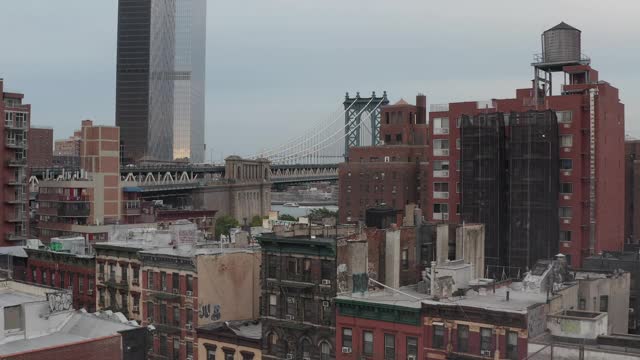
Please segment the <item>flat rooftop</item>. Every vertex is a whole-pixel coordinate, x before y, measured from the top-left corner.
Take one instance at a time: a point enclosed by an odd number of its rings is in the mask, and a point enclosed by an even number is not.
[[[253,253],[260,249],[256,247],[248,248],[221,248],[216,245],[208,246],[206,247],[182,245],[183,246],[171,247],[164,247],[141,251],[140,254],[151,255],[163,255],[181,257],[193,257],[205,255],[216,255],[238,253]]]
[[[526,314],[529,308],[532,306],[546,302],[546,294],[534,293],[514,290],[506,288],[497,288],[494,294],[491,289],[487,290],[486,295],[481,295],[473,290],[469,290],[466,296],[445,298],[436,300],[431,296],[417,291],[415,285],[400,287],[397,291],[387,289],[376,291],[370,291],[362,295],[357,293],[351,294],[342,294],[336,297],[337,300],[343,300],[365,302],[375,304],[399,306],[409,308],[419,308],[423,306],[460,306],[504,312],[519,313]],[[506,300],[506,292],[509,291],[510,299]]]

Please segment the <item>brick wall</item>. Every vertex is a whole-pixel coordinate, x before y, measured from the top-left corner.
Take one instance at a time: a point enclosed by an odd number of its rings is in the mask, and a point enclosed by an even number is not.
[[[18,360],[64,359],[67,360],[84,360],[88,359],[97,360],[118,360],[122,359],[121,341],[121,336],[119,334],[111,336],[93,339],[64,346],[49,347],[42,349],[20,353],[3,357],[3,359]]]

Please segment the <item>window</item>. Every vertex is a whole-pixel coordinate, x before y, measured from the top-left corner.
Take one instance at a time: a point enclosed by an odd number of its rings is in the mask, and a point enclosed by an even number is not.
[[[434,129],[448,129],[449,127],[449,119],[445,117],[440,117],[442,118],[434,118],[433,121],[433,125]]]
[[[15,306],[8,306],[4,307],[4,330],[11,332],[23,331],[23,313],[21,305],[17,305]]]
[[[586,310],[586,299],[584,298],[580,298],[579,300],[578,309],[581,310]]]
[[[562,218],[571,218],[572,216],[572,208],[570,207],[559,207],[559,217]]]
[[[458,352],[460,352],[467,353],[468,351],[469,329],[470,328],[466,325],[458,325],[457,330],[457,342]]]
[[[461,140],[460,138],[456,138],[456,149],[460,150],[461,148]]]
[[[269,316],[277,317],[277,295],[273,294],[270,294],[269,297]]]
[[[401,263],[402,269],[407,270],[408,270],[409,266],[408,257],[408,249],[402,249],[401,254]]]
[[[480,333],[480,347],[481,351],[491,351],[492,343],[492,330],[488,328],[481,328]]]
[[[149,321],[153,321],[154,319],[154,306],[155,306],[152,302],[148,302],[147,305],[147,319],[148,317]]]
[[[518,340],[518,336],[517,332],[509,331],[507,335],[507,358],[511,360],[517,360],[518,358],[518,348],[517,344]]]
[[[461,193],[461,184],[462,183],[458,182],[456,184],[456,193]]]
[[[255,356],[253,352],[241,351],[242,359],[243,360],[253,360]]]
[[[165,304],[160,304],[160,323],[163,324],[167,324],[167,305]]]
[[[363,354],[369,356],[373,355],[374,341],[374,339],[373,332],[369,331],[363,331]]]
[[[573,139],[573,135],[560,135],[560,147],[572,147]]]
[[[309,339],[303,339],[301,343],[301,347],[302,357],[305,358],[310,358],[311,348],[312,347],[311,342]]]
[[[599,311],[602,312],[608,312],[608,297],[607,295],[604,295],[600,296],[600,304]]]
[[[83,276],[79,276],[78,279],[78,290],[79,294],[83,294],[84,292],[84,278]]]
[[[139,270],[137,268],[133,268],[132,272],[133,278],[132,282],[135,284],[139,284]]]
[[[449,140],[447,139],[435,139],[434,141],[433,139],[434,150],[448,150],[449,148]]]
[[[434,191],[437,192],[448,192],[449,190],[449,184],[445,182],[435,182],[434,185]]]
[[[330,360],[330,345],[326,342],[322,342],[320,346],[321,350],[321,360]]]
[[[172,276],[172,289],[178,289],[178,291],[180,287],[179,284],[179,273],[173,273]]]
[[[409,356],[413,356],[414,360],[418,358],[418,339],[415,337],[407,337],[406,340],[406,348],[407,358],[409,358]]]
[[[434,325],[433,328],[433,332],[432,347],[435,348],[440,349],[444,348],[444,326],[442,325]]]
[[[235,350],[230,348],[225,348],[227,347],[223,348],[224,358],[224,360],[234,360],[235,354]]]
[[[173,308],[173,321],[174,325],[180,327],[180,308],[176,306],[174,307]]]
[[[287,314],[291,317],[295,319],[297,314],[297,305],[296,298],[294,297],[287,297]]]
[[[449,170],[449,161],[447,160],[435,160],[433,163],[434,168],[433,166],[434,171],[447,170]]]
[[[180,353],[180,339],[177,337],[176,336],[173,340],[173,359],[179,359]]]
[[[270,278],[277,278],[278,262],[279,258],[278,257],[274,255],[270,255],[269,257],[268,255],[268,265],[267,272],[268,272],[267,276]]]
[[[461,169],[461,160],[456,160],[456,171],[460,171]]]
[[[47,277],[47,271],[43,269],[42,271],[42,275],[41,282],[43,285],[46,285]]]
[[[35,269],[32,269],[32,282],[34,282],[35,283],[37,279],[37,269],[33,268]]]
[[[571,240],[571,231],[565,230],[561,230],[560,232],[559,241],[570,242]]]
[[[275,348],[277,344],[278,340],[278,338],[277,334],[273,333],[270,333],[267,337],[267,352],[271,354],[274,354],[275,352]]]
[[[212,349],[207,349],[206,352],[207,356],[206,360],[215,360],[215,355],[216,351]]]
[[[192,324],[193,320],[193,309],[189,308],[187,308],[186,311],[186,316],[185,323]]]
[[[167,336],[163,334],[161,335],[160,336],[160,354],[164,356],[166,356],[168,351],[167,346]]]
[[[287,267],[288,273],[291,275],[295,275],[299,273],[298,259],[294,258],[290,258],[287,263],[288,266]]]
[[[456,206],[456,215],[460,215],[461,214],[461,210],[460,203],[457,203]]]
[[[396,142],[402,142],[402,134],[396,134]]]
[[[161,285],[161,289],[164,291],[168,290],[167,289],[167,276],[166,272],[160,272]]]
[[[189,341],[187,341],[186,344],[186,353],[187,357],[189,357],[193,358],[193,343]]]
[[[560,159],[560,169],[563,170],[572,170],[572,159]]]
[[[115,264],[111,264],[109,265],[110,271],[110,280],[115,281],[116,275],[116,266]]]
[[[99,292],[99,305],[102,307],[106,306],[105,305],[105,291],[104,289],[100,289]]]
[[[122,265],[121,268],[121,282],[126,283],[128,283],[128,265]]]
[[[193,276],[189,275],[187,275],[187,291],[193,291]]]
[[[332,265],[332,261],[326,260],[322,260],[321,263],[321,278],[324,280],[330,280],[334,278],[335,271],[335,267]]]
[[[572,183],[561,183],[560,186],[560,193],[563,194],[572,194],[573,192],[573,188]]]
[[[148,283],[147,285],[148,289],[152,289],[155,287],[153,286],[154,280],[154,274],[152,270],[149,270],[148,273]]]
[[[345,347],[352,348],[352,329],[350,328],[343,328],[342,331],[342,347]]]
[[[556,114],[558,123],[568,124],[572,122],[572,112],[570,111],[556,111]]]
[[[441,203],[438,203],[434,204],[434,214],[448,214],[448,204]]]
[[[384,359],[387,360],[395,360],[395,335],[391,334],[385,334],[384,337]]]

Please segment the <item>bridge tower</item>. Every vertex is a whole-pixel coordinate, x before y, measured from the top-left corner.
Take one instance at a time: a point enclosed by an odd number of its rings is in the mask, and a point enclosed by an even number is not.
[[[365,145],[362,138],[363,134],[361,134],[362,126],[367,126],[362,124],[363,119],[368,115],[370,119],[370,127],[371,145],[375,146],[380,143],[380,134],[381,106],[388,105],[387,94],[385,90],[382,97],[377,97],[374,91],[371,97],[361,97],[359,92],[356,93],[356,97],[351,98],[347,92],[344,103],[345,113],[345,151],[344,156],[346,157],[350,147],[356,147]]]

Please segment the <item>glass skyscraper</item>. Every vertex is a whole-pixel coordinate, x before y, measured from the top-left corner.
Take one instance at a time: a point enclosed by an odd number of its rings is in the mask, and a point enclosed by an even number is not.
[[[121,144],[125,161],[130,162],[141,160],[168,160],[188,158],[192,162],[204,162],[204,99],[206,20],[206,0],[119,0],[116,102],[116,123],[121,129]]]

